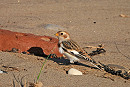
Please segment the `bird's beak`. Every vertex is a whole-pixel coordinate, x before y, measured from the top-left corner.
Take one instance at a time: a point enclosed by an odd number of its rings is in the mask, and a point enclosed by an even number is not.
[[[59,34],[57,33],[54,35],[59,36]]]

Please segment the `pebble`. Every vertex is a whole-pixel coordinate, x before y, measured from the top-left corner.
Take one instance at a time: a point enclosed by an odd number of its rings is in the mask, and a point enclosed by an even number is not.
[[[71,68],[68,72],[69,75],[83,75],[81,71],[77,70],[78,69]]]
[[[0,70],[0,73],[8,73],[6,71]]]
[[[39,83],[29,83],[29,87],[43,87],[43,86],[42,82],[37,82]]]
[[[96,24],[96,22],[92,22],[95,24]]]
[[[43,27],[46,29],[55,30],[59,31],[57,30],[62,30],[66,29],[61,26],[54,24],[48,24]]]

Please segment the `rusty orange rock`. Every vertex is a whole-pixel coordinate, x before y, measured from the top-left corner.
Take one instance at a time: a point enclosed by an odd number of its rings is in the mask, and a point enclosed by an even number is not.
[[[20,53],[23,52],[27,52],[31,53],[33,51],[37,51],[36,53],[42,52],[43,53],[47,55],[49,55],[51,52],[51,54],[55,54],[59,57],[60,57],[63,55],[59,53],[57,43],[58,43],[58,39],[52,37],[46,36],[38,36],[33,34],[25,33],[14,32],[7,30],[0,29],[0,50],[3,51],[11,51],[13,47],[14,48],[18,49],[19,54]],[[55,48],[52,52],[52,50],[55,46]],[[40,48],[40,51],[39,50]]]

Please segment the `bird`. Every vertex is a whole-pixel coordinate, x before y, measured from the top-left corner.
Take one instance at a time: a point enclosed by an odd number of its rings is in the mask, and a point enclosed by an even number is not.
[[[55,35],[57,36],[59,41],[58,40],[58,45],[59,51],[62,55],[63,53],[63,56],[67,57],[70,61],[70,63],[76,63],[82,61],[80,60],[85,60],[89,61],[89,62],[100,70],[101,70],[101,67],[98,66],[95,60],[90,57],[86,52],[87,51],[85,51],[74,41],[70,38],[70,34],[65,31],[58,31]]]

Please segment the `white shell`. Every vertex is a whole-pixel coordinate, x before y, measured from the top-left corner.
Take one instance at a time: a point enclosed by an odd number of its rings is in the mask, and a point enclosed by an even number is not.
[[[4,72],[0,70],[0,73],[2,73]]]
[[[69,75],[83,75],[81,71],[77,70],[78,69],[71,68],[68,72]]]
[[[7,73],[4,71],[0,70],[0,73]]]

